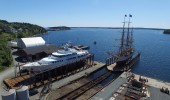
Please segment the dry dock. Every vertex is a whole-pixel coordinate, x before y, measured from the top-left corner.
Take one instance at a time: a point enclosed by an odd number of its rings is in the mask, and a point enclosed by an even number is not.
[[[86,75],[96,71],[97,70],[105,66],[105,64],[103,63],[94,61],[95,65],[89,68],[77,73],[64,78],[59,80],[52,83],[52,91],[47,95],[45,95],[41,96],[41,98],[44,98],[40,100],[55,100],[57,99],[53,99],[59,94],[60,96],[60,94],[58,91],[57,94],[53,94],[56,93],[55,91],[64,86],[68,84],[70,84],[75,81],[79,79],[82,79],[82,77],[86,76]],[[40,97],[40,95],[43,88],[44,87],[40,87],[38,90],[40,93],[39,93],[36,95],[30,97],[30,100],[35,100]],[[64,92],[67,92],[67,90],[65,90],[60,93]],[[82,80],[83,84],[85,81]],[[72,86],[73,89],[75,86]]]
[[[79,100],[86,100],[90,98],[100,91],[101,90],[106,86],[108,85],[116,79],[120,74],[118,73],[114,73],[114,75],[110,72],[109,72],[106,68],[105,73],[104,73],[98,77],[97,77],[94,79],[90,79],[86,77],[82,77],[81,79],[77,80],[76,81],[66,85],[67,86],[64,86],[50,93],[48,97],[49,100],[76,100],[74,99]],[[126,64],[126,70],[132,67],[136,61],[137,62],[139,60],[140,54],[139,54],[133,58],[130,62]],[[106,81],[107,84],[103,85],[101,85],[102,81]],[[105,61],[108,62],[110,63],[108,64],[112,64],[109,62],[113,60],[108,59],[110,60]],[[109,77],[112,79],[109,81],[107,79]],[[112,77],[109,76],[113,75]],[[99,70],[98,72],[100,72]]]
[[[152,78],[141,76],[136,74],[128,73],[130,72],[125,72],[123,73],[122,73],[120,77],[119,77],[109,85],[103,89],[98,93],[91,98],[91,100],[125,100],[123,99],[132,100],[144,99],[147,100],[170,100],[170,95],[159,90],[163,87],[169,89],[170,89],[170,83],[161,81]],[[132,77],[128,77],[131,76],[133,76],[133,80],[137,81],[138,83],[142,85],[142,88],[137,88],[131,85],[130,81]],[[141,79],[140,80],[140,81],[137,80]],[[141,81],[142,79],[142,83]]]
[[[103,63],[94,61],[94,62],[93,66],[92,66],[88,68],[78,72],[74,74],[72,74],[59,80],[55,81],[52,83],[52,89],[51,87],[52,92],[53,90],[57,90],[57,89],[73,82],[74,81],[79,80],[77,79],[81,79],[88,74],[92,73],[100,69],[101,68],[105,67],[105,64]],[[37,89],[39,93],[33,96],[30,96],[30,100],[36,100],[41,97],[42,98],[38,100],[44,100],[46,97],[47,96],[46,93],[42,95],[42,91],[46,85],[42,85],[42,86],[35,88]],[[29,76],[24,75],[26,76],[23,75],[21,79],[21,76],[19,79],[17,78],[10,79],[10,81],[14,81],[14,82],[16,81],[18,82],[24,79],[25,77],[25,79],[30,76],[28,75]],[[13,83],[13,82],[11,82],[11,86]],[[48,100],[52,100],[50,99],[45,99]],[[83,81],[82,81],[83,83],[85,82]],[[65,89],[64,92],[66,91]],[[15,88],[14,86],[13,88]],[[37,84],[38,86],[38,83]],[[1,100],[1,97],[0,99]]]
[[[105,64],[104,63],[96,62],[95,61],[96,65],[83,71],[76,74],[63,79],[52,84],[52,87],[53,89],[49,94],[46,99],[47,100],[57,100],[55,99],[59,98],[69,92],[83,85],[84,84],[86,84],[89,80],[84,79],[83,77],[87,76],[87,75],[96,71],[103,67],[105,67]],[[79,82],[76,81],[79,80]],[[68,86],[65,86],[66,85]]]
[[[83,77],[86,76],[86,75],[96,71],[101,68],[105,66],[105,64],[100,62],[96,62],[95,60],[94,64],[95,62],[95,65],[85,70],[75,74],[63,79],[58,81],[54,83],[53,84],[53,88],[58,88],[63,86],[75,80]]]
[[[4,82],[8,89],[14,88],[15,89],[21,86],[21,85],[25,85],[29,87],[29,89],[37,88],[38,87],[42,86],[47,83],[57,81],[64,78],[77,73],[89,68],[95,65],[94,60],[94,56],[93,54],[89,54],[87,58],[83,60],[75,62],[65,65],[64,65],[61,67],[59,67],[43,71],[38,72],[36,71],[31,71],[23,72],[20,67],[22,67],[23,66],[18,66],[17,65],[15,73],[16,72],[18,68],[18,72],[15,77],[6,79],[5,78]],[[17,75],[18,74],[20,75]]]

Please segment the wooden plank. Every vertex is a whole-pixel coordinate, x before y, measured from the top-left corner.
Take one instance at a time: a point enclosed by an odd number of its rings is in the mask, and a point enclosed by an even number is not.
[[[31,77],[33,75],[30,74],[22,76],[24,79],[27,79]]]

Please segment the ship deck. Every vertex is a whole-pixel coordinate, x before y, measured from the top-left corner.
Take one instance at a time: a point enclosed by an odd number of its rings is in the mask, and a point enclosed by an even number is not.
[[[107,69],[114,72],[123,72],[129,70],[140,58],[140,53],[136,53],[138,54],[134,55],[134,57],[126,64],[122,66],[116,66],[116,63],[113,63],[113,61],[111,61],[112,64],[107,65]],[[114,58],[110,59],[113,60],[113,59]]]

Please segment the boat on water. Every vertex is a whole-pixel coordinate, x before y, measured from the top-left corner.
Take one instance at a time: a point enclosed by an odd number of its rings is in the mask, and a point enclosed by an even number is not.
[[[118,70],[122,69],[122,66],[123,68],[128,61],[129,63],[129,59],[130,61],[134,53],[133,42],[133,30],[134,29],[130,28],[130,22],[131,24],[130,20],[132,16],[133,15],[129,15],[129,20],[127,23],[125,19],[126,19],[127,15],[125,15],[124,18],[123,26],[122,31],[122,35],[120,40],[121,42],[118,50],[115,54],[111,54],[111,55],[114,59],[114,64],[113,62],[112,66],[108,66],[106,67],[110,70],[113,70],[113,68]],[[126,28],[126,24],[128,24],[127,26]]]
[[[49,70],[56,68],[61,67],[65,65],[71,64],[82,60],[87,58],[88,56],[89,58],[90,53],[86,50],[79,50],[81,49],[77,50],[76,48],[70,48],[72,47],[68,44],[67,43],[64,47],[64,49],[60,50],[57,51],[52,53],[53,54],[40,60],[36,62],[29,63],[22,66],[22,70],[27,71],[32,71],[37,72]]]

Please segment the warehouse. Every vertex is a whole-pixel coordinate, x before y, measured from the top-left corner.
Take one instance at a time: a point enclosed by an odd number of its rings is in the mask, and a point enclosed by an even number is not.
[[[29,48],[20,49],[14,54],[18,55],[21,61],[23,60],[30,61],[38,60],[47,56],[60,49],[62,48],[60,48],[55,45],[43,45],[41,46],[40,46]]]
[[[17,44],[18,48],[22,49],[32,47],[41,46],[45,45],[45,42],[43,38],[41,37],[32,37],[28,38],[22,38],[18,39]]]

